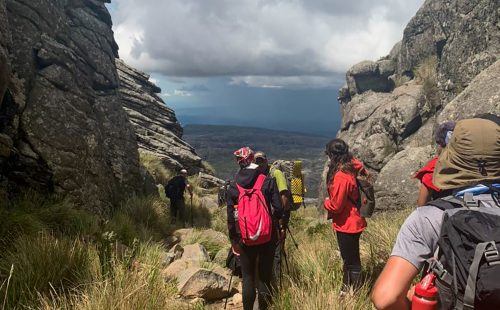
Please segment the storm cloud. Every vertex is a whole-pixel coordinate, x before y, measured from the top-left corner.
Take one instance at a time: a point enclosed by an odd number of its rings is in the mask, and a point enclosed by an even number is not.
[[[335,0],[145,0],[117,0],[113,12],[115,37],[120,47],[120,55],[126,62],[147,72],[154,72],[171,77],[202,77],[227,76],[233,84],[270,88],[320,87],[330,84],[355,63],[367,59],[376,59],[388,53],[393,45],[401,38],[404,26],[415,13],[424,0],[359,0],[355,1]]]

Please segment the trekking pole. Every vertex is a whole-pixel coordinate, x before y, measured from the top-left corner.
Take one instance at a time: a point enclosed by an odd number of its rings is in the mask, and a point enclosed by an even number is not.
[[[285,260],[286,267],[288,275],[289,274],[290,274],[289,264],[287,255],[284,247],[282,247],[282,253]]]
[[[288,231],[294,245],[297,249],[299,248],[298,244],[295,239],[291,231],[290,230],[290,229],[287,225],[287,228],[286,228]]]
[[[191,226],[193,229],[193,197],[192,193],[190,197],[191,209]]]
[[[227,308],[227,304],[230,293],[232,280],[233,276],[232,272],[231,274],[229,284],[228,290],[228,294],[225,300],[224,310],[225,309]]]

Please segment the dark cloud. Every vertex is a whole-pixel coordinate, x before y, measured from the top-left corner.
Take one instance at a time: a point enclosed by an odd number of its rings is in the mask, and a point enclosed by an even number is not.
[[[130,64],[146,71],[154,71],[168,76],[187,77],[232,76],[256,80],[264,78],[275,79],[276,86],[287,77],[306,80],[312,76],[321,77],[338,72],[343,72],[356,62],[366,59],[375,59],[388,53],[393,44],[401,38],[404,26],[424,0],[359,0],[355,1],[335,0],[237,0],[147,0],[143,1],[129,0],[118,0],[113,14],[116,38],[120,46],[120,55]]]

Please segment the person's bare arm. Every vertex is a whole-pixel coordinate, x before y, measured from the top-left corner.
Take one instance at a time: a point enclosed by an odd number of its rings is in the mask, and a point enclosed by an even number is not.
[[[432,194],[432,190],[428,188],[423,184],[421,184],[420,189],[418,196],[417,203],[418,207],[420,207],[426,205],[431,199]]]
[[[376,282],[372,292],[371,299],[376,309],[383,310],[409,310],[411,307],[411,303],[407,296],[412,282],[418,273],[417,268],[412,264],[403,258],[396,256],[391,256],[385,266],[382,272]]]

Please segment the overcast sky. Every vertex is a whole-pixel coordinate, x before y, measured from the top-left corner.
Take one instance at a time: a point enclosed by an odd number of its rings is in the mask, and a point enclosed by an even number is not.
[[[167,104],[173,107],[182,123],[238,124],[289,130],[334,134],[338,127],[340,115],[336,98],[338,89],[344,82],[345,71],[357,62],[368,59],[375,60],[387,54],[395,43],[401,39],[404,27],[422,4],[424,0],[359,0],[355,1],[327,0],[113,0],[109,8],[113,18],[116,42],[120,45],[120,57],[132,66],[152,74],[152,78],[163,90],[162,94]]]

